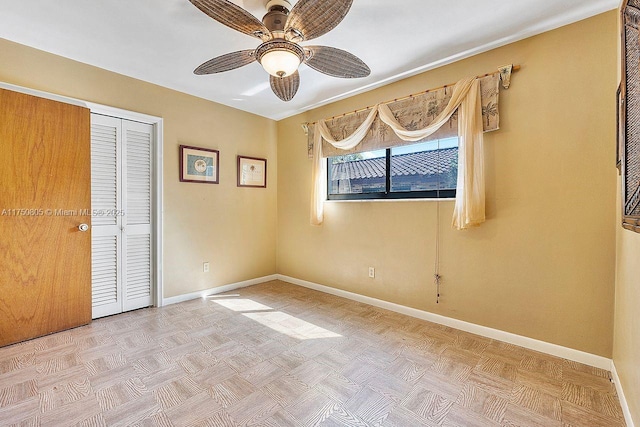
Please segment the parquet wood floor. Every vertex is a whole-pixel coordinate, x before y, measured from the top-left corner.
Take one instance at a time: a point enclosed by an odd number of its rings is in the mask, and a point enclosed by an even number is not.
[[[160,308],[144,309],[94,321],[91,325],[25,342],[0,349],[0,425],[37,426],[335,426],[484,426],[605,427],[625,426],[620,406],[609,372],[322,293],[275,281],[228,293]]]

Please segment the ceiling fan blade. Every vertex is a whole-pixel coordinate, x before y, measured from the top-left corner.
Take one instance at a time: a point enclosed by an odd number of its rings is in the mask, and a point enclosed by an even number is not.
[[[298,71],[288,76],[281,78],[270,75],[270,81],[271,87],[274,93],[282,100],[286,102],[291,100],[295,95],[299,87],[300,81],[299,75]]]
[[[262,22],[244,9],[227,0],[188,0],[195,6],[210,17],[231,28],[243,33],[260,39],[266,41],[272,38],[270,31],[266,28]]]
[[[312,56],[305,61],[307,65],[317,71],[334,77],[345,78],[360,78],[369,76],[371,72],[369,68],[364,62],[354,55],[350,53],[340,49],[324,46],[306,46],[305,49],[312,51]]]
[[[341,22],[348,12],[352,4],[353,0],[299,0],[297,4],[292,9],[287,20],[285,31],[290,31],[302,33],[304,40],[310,40],[318,37],[328,32],[337,26]]]
[[[204,75],[224,72],[238,68],[249,64],[255,61],[254,50],[244,50],[242,51],[238,51],[219,56],[203,63],[194,70],[194,74],[199,75]]]

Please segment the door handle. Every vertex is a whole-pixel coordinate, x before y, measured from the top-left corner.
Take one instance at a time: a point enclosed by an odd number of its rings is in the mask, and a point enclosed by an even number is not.
[[[78,226],[79,231],[84,232],[88,231],[89,229],[89,225],[83,223]]]

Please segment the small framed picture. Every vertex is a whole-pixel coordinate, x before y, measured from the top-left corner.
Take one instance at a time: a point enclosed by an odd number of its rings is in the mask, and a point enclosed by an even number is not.
[[[267,182],[266,184],[267,159],[242,156],[237,156],[237,187],[247,187],[266,188]]]
[[[219,151],[211,149],[182,145],[180,145],[180,182],[193,182],[215,184],[219,184]]]

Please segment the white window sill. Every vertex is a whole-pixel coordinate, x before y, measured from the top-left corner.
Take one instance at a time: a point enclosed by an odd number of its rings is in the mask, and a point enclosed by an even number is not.
[[[436,202],[440,201],[445,202],[455,202],[455,198],[407,198],[405,199],[364,199],[342,200],[325,200],[325,203],[347,203],[378,202],[382,202],[386,203],[391,202]]]

